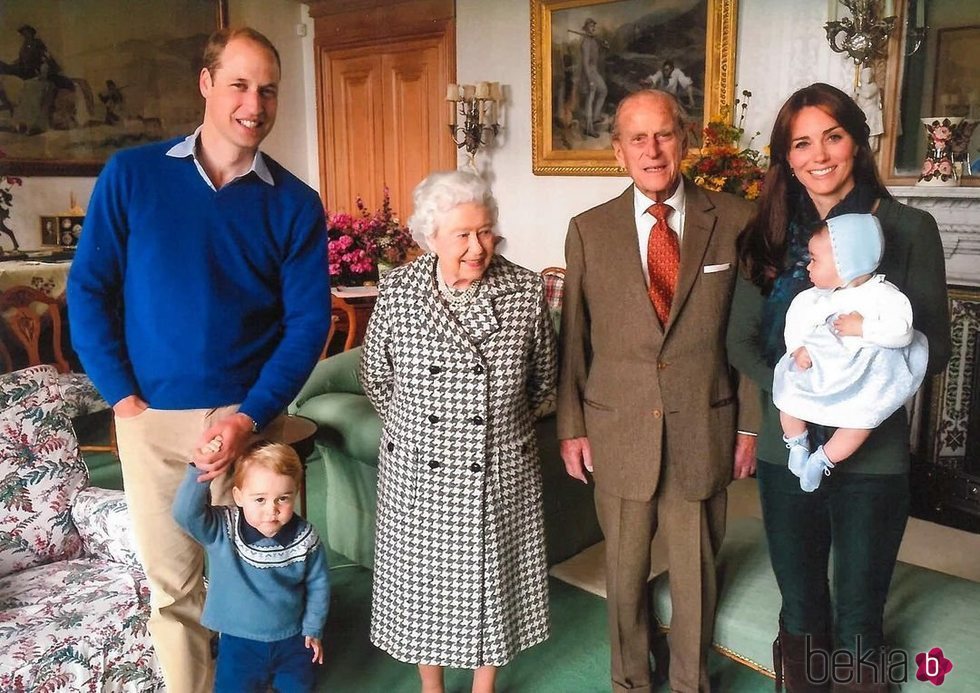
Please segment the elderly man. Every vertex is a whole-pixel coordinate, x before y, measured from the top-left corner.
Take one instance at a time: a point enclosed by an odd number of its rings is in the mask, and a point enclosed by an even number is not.
[[[688,145],[677,98],[663,91],[640,91],[620,101],[614,124],[612,148],[634,183],[620,196],[571,219],[565,245],[567,268],[561,330],[558,430],[563,460],[568,474],[587,483],[586,471],[595,474],[597,512],[606,540],[606,574],[614,691],[651,691],[648,578],[651,542],[658,529],[666,534],[671,578],[670,682],[672,691],[709,691],[705,653],[711,640],[716,596],[715,559],[725,528],[726,488],[732,478],[744,478],[754,471],[754,437],[740,434],[736,445],[737,384],[726,359],[725,330],[737,267],[735,239],[753,211],[750,204],[729,195],[702,190],[681,177],[680,166]]]
[[[114,410],[120,458],[137,544],[150,583],[152,612],[149,626],[168,692],[211,691],[213,672],[209,631],[199,624],[204,598],[202,548],[176,525],[170,513],[176,491],[191,458],[207,472],[214,504],[231,504],[228,468],[257,433],[282,411],[304,382],[324,344],[329,320],[329,300],[324,213],[317,193],[258,149],[275,122],[281,68],[277,50],[265,36],[249,28],[217,31],[207,42],[198,86],[205,101],[204,123],[191,136],[119,152],[108,162],[96,184],[68,285],[73,343],[93,381]]]

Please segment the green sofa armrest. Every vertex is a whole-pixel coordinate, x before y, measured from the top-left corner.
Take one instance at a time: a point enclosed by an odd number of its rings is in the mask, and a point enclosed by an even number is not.
[[[318,362],[298,394],[288,408],[289,414],[296,414],[301,407],[311,398],[330,392],[336,392],[356,394],[364,394],[358,375],[362,347],[357,347],[348,351],[340,353]]]

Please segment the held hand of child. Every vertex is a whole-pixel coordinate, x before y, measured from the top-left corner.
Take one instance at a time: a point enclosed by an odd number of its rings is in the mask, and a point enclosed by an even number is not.
[[[863,315],[856,311],[846,314],[839,315],[832,324],[836,334],[840,336],[863,336]]]
[[[313,652],[312,662],[316,664],[323,664],[323,650],[321,640],[310,636],[305,636],[305,647],[309,649],[312,648]]]
[[[806,348],[804,347],[800,347],[793,352],[792,356],[798,368],[805,370],[812,366],[812,361]]]

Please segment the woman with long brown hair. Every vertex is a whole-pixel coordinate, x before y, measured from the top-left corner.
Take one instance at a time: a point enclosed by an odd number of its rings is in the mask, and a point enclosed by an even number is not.
[[[758,441],[758,481],[771,560],[782,597],[779,633],[773,648],[778,684],[783,678],[789,691],[830,691],[830,672],[823,666],[834,649],[880,657],[884,604],[908,515],[909,428],[905,407],[886,419],[855,454],[837,463],[814,492],[805,492],[787,464],[787,450],[772,397],[773,367],[787,349],[783,337],[787,308],[796,295],[810,286],[807,270],[809,237],[826,219],[849,213],[872,213],[878,218],[884,233],[884,254],[878,270],[910,298],[916,327],[929,342],[929,373],[941,370],[949,356],[950,343],[944,260],[938,228],[932,216],[894,201],[880,179],[869,143],[869,131],[864,112],[846,93],[828,84],[816,83],[796,91],[779,110],[770,138],[771,158],[757,212],[738,240],[742,275],[737,286],[728,331],[728,352],[734,367],[757,383],[762,393],[763,420]],[[862,666],[856,656],[852,671],[835,671],[833,691],[887,691],[883,667]],[[834,431],[810,424],[808,446],[815,451]],[[833,554],[835,604],[830,599],[828,563]],[[806,657],[806,649],[825,651],[827,658]]]

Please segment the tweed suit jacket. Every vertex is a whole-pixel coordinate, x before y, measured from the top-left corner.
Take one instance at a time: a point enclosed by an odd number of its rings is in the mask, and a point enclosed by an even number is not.
[[[632,185],[618,197],[571,219],[565,249],[567,265],[560,337],[560,370],[558,400],[558,436],[562,439],[587,436],[591,446],[597,488],[626,500],[648,501],[655,495],[665,459],[676,467],[686,499],[703,500],[724,489],[731,480],[738,405],[737,379],[729,367],[725,347],[725,332],[737,269],[735,239],[753,212],[752,204],[731,195],[706,191],[685,180],[686,205],[678,284],[666,325],[661,325],[649,299],[637,244]]]

